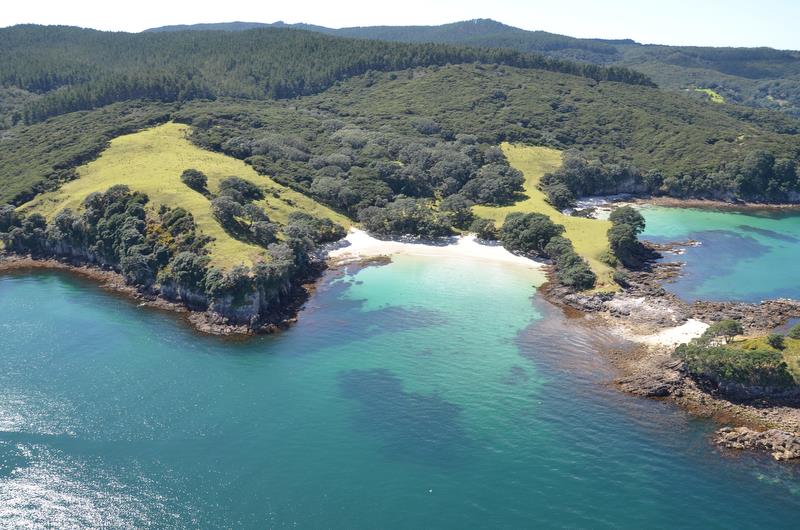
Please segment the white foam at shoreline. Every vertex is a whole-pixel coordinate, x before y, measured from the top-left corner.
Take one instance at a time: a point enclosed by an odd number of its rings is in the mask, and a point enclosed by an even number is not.
[[[329,251],[328,257],[337,261],[347,261],[380,256],[403,255],[433,257],[455,257],[503,262],[538,270],[542,268],[543,264],[527,258],[510,253],[500,245],[488,245],[479,243],[474,235],[455,237],[454,242],[446,245],[438,245],[413,242],[385,241],[374,238],[362,230],[352,228],[344,241],[348,244],[339,248]]]

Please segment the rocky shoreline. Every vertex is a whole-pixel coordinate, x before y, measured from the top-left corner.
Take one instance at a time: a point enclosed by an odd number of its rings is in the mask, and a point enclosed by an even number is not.
[[[709,199],[683,199],[664,196],[657,196],[653,197],[631,197],[625,201],[642,205],[650,205],[672,207],[691,208],[712,209],[736,211],[779,210],[792,209],[796,209],[800,208],[800,202],[775,203],[733,202]]]
[[[286,328],[297,320],[297,315],[316,286],[315,277],[296,286],[290,301],[278,312],[269,315],[255,326],[229,323],[223,316],[208,310],[204,311],[188,309],[184,304],[173,302],[162,297],[156,292],[144,292],[126,283],[122,275],[113,270],[63,259],[47,258],[35,258],[0,252],[0,273],[45,270],[61,271],[90,280],[105,290],[135,302],[140,306],[166,311],[179,316],[195,330],[203,334],[233,337],[272,333]],[[325,267],[321,265],[318,273]]]
[[[603,352],[620,374],[613,383],[620,391],[638,396],[671,401],[696,415],[713,419],[727,425],[716,432],[714,442],[723,447],[738,450],[752,450],[771,453],[778,460],[800,459],[800,400],[780,400],[763,397],[736,401],[701,381],[695,381],[684,368],[683,362],[672,356],[674,345],[651,344],[638,344],[633,348]],[[627,283],[620,292],[587,294],[573,293],[549,281],[540,291],[548,301],[564,309],[581,312],[585,325],[616,329],[626,338],[650,336],[693,320],[709,322],[732,318],[739,320],[748,334],[764,334],[794,318],[800,317],[800,302],[789,300],[770,300],[757,303],[699,301],[686,303],[664,289],[661,283],[677,277],[683,264],[650,262],[643,270],[627,273]],[[654,252],[678,252],[692,241],[664,245],[649,245]]]

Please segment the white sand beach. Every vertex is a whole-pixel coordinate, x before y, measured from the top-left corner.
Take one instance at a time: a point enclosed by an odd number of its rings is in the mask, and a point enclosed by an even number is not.
[[[543,264],[527,258],[510,253],[500,245],[488,245],[479,243],[474,235],[456,237],[451,244],[438,245],[420,242],[388,241],[380,240],[371,236],[361,229],[352,228],[345,239],[345,245],[330,251],[328,255],[329,259],[340,262],[344,262],[379,256],[406,255],[432,257],[455,257],[503,262],[537,270],[542,268]]]
[[[690,319],[681,325],[663,329],[655,333],[647,335],[625,334],[626,338],[633,341],[654,346],[676,346],[683,343],[688,343],[693,339],[699,337],[705,332],[709,325],[701,321],[694,319]]]

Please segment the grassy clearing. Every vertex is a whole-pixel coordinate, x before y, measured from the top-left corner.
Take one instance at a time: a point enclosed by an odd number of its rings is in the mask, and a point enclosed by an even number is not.
[[[792,339],[786,336],[784,339],[785,347],[781,352],[788,367],[796,382],[800,385],[800,339]],[[728,347],[745,350],[757,350],[778,351],[767,343],[766,337],[756,337],[737,341],[730,343]]]
[[[557,169],[561,164],[561,152],[552,148],[517,145],[505,143],[501,147],[511,165],[522,172],[525,177],[525,194],[528,198],[506,207],[475,206],[473,211],[476,215],[494,220],[500,226],[507,215],[513,212],[531,213],[536,212],[546,214],[556,223],[563,225],[566,230],[566,236],[573,242],[576,252],[586,259],[597,276],[599,289],[617,288],[612,279],[613,269],[601,261],[601,257],[608,249],[608,242],[606,234],[611,225],[609,221],[582,218],[565,215],[553,207],[546,201],[545,196],[538,188],[539,179],[546,173]]]
[[[694,90],[697,92],[703,93],[707,95],[709,100],[713,103],[721,104],[725,102],[725,98],[715,91],[711,89],[705,88],[695,88]]]
[[[150,207],[155,208],[161,205],[184,208],[192,213],[200,231],[214,238],[210,246],[212,264],[224,268],[239,264],[250,265],[264,253],[262,248],[234,239],[226,233],[213,216],[208,198],[181,183],[180,176],[185,169],[196,168],[208,176],[208,188],[212,193],[217,191],[219,181],[228,176],[236,176],[249,180],[265,189],[268,198],[258,203],[274,222],[285,223],[290,213],[298,210],[330,219],[347,227],[351,224],[345,217],[307,197],[258,174],[242,161],[222,154],[201,149],[191,143],[186,137],[190,127],[180,124],[168,123],[144,131],[115,138],[98,159],[78,168],[79,179],[64,184],[59,190],[41,195],[20,208],[27,211],[36,211],[50,218],[65,208],[79,209],[85,197],[94,192],[103,192],[113,185],[124,184],[134,190],[146,193],[150,199]]]

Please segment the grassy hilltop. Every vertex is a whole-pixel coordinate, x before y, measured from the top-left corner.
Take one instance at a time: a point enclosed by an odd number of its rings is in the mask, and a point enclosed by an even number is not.
[[[541,213],[547,215],[552,221],[565,227],[565,236],[572,241],[577,253],[586,259],[598,279],[598,288],[613,286],[613,269],[600,259],[609,249],[607,233],[612,224],[608,221],[576,217],[563,214],[547,202],[545,195],[538,187],[540,178],[546,173],[554,171],[560,167],[562,154],[558,150],[542,147],[536,147],[503,143],[502,149],[512,167],[521,171],[525,178],[524,193],[528,198],[505,207],[476,206],[472,209],[476,215],[494,220],[500,226],[508,214],[515,212],[530,213]]]
[[[188,140],[189,127],[181,124],[168,123],[153,128],[115,138],[99,158],[77,169],[78,179],[67,183],[57,190],[43,194],[22,206],[22,211],[40,213],[49,219],[65,208],[79,210],[84,199],[91,193],[102,192],[117,184],[126,184],[133,190],[147,194],[153,207],[164,205],[173,208],[182,207],[192,214],[199,230],[204,234],[214,238],[209,247],[212,265],[224,268],[239,264],[250,265],[264,253],[261,247],[233,238],[213,216],[209,198],[185,185],[180,179],[181,173],[188,168],[198,169],[207,175],[209,191],[216,194],[220,180],[229,176],[238,176],[267,190],[266,198],[254,203],[265,211],[272,221],[285,225],[291,212],[301,211],[348,226],[348,219],[311,199],[255,172],[253,168],[241,161],[223,154],[200,149]]]

